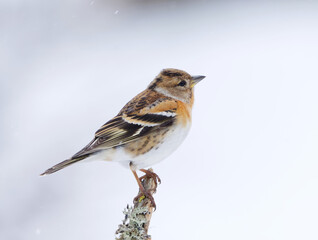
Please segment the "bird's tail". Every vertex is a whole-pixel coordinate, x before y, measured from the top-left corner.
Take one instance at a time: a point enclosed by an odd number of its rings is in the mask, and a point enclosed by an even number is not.
[[[88,158],[88,155],[84,155],[79,157],[68,159],[59,163],[48,169],[44,172],[41,174],[39,175],[43,176],[46,175],[51,174],[64,168],[70,165],[86,158],[87,156]]]

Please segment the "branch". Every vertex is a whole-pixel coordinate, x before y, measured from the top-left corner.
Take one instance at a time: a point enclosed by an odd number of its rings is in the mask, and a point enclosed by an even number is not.
[[[151,201],[143,195],[138,199],[135,198],[133,207],[129,207],[129,205],[125,208],[123,212],[125,216],[123,223],[119,225],[115,235],[117,235],[116,240],[151,240],[151,236],[148,235],[148,231],[152,214],[154,210],[154,207],[152,207]],[[152,196],[156,191],[156,185],[154,179],[150,177],[146,176],[141,180],[142,184],[147,192],[149,192]],[[137,197],[142,193],[139,190]],[[154,172],[150,167],[149,171]]]

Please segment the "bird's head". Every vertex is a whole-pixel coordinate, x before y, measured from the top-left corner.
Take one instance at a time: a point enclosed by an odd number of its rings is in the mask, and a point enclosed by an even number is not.
[[[193,97],[193,87],[200,81],[206,77],[204,76],[192,76],[186,72],[181,70],[169,68],[161,71],[157,77],[152,81],[148,87],[148,89],[154,90],[165,95],[179,100],[185,102],[189,103]]]

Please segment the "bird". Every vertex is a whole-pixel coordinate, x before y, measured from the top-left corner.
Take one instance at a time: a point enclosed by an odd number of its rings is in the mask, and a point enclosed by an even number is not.
[[[193,76],[182,70],[171,68],[167,68],[162,70],[150,83],[146,89],[137,95],[122,108],[117,115],[99,128],[95,133],[93,140],[87,144],[84,148],[68,159],[57,164],[43,172],[41,175],[46,175],[51,174],[77,162],[89,159],[97,159],[118,162],[129,168],[132,172],[138,184],[141,193],[150,199],[154,207],[156,206],[153,197],[144,188],[141,182],[142,177],[138,177],[137,170],[139,170],[155,180],[156,185],[161,182],[159,176],[153,172],[146,169],[144,169],[159,162],[167,157],[175,150],[176,150],[186,137],[191,126],[192,107],[194,102],[194,86],[206,77],[202,75],[197,75]]]

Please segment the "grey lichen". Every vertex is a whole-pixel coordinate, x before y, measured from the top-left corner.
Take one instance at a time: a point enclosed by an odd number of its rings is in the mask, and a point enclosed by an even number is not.
[[[118,238],[115,239],[118,240],[147,240],[151,237],[146,233],[145,229],[145,225],[148,221],[145,215],[149,214],[148,209],[147,207],[141,207],[137,208],[129,207],[129,205],[127,205],[123,212],[125,216],[123,223],[119,225],[118,229],[115,234],[119,234]]]

